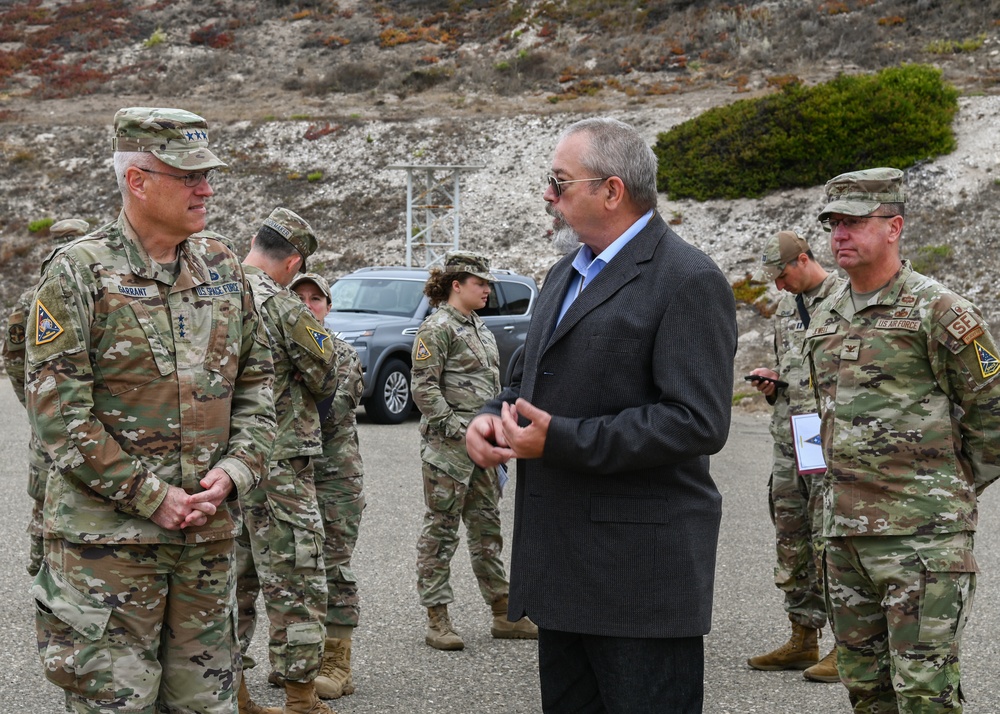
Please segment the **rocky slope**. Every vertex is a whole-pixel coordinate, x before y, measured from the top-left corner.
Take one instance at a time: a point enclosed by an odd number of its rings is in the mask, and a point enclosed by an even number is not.
[[[111,118],[125,105],[181,105],[209,118],[214,150],[231,165],[215,183],[208,227],[232,238],[240,250],[274,205],[286,205],[308,218],[323,237],[323,251],[313,263],[331,278],[360,265],[405,263],[406,174],[390,167],[402,164],[481,165],[462,179],[461,245],[491,254],[496,264],[541,278],[557,256],[548,243],[549,224],[541,199],[550,154],[560,129],[583,115],[609,114],[634,124],[652,144],[658,133],[713,106],[769,90],[767,78],[790,72],[814,82],[840,71],[861,71],[899,60],[908,42],[914,61],[935,61],[964,92],[955,124],[957,151],[908,170],[909,203],[904,252],[940,279],[977,301],[1000,329],[1000,294],[996,288],[995,227],[1000,217],[1000,97],[992,93],[999,3],[911,3],[910,32],[917,16],[925,20],[921,40],[900,32],[873,56],[847,56],[834,48],[806,62],[815,49],[756,56],[795,33],[830,39],[822,32],[837,29],[842,47],[855,27],[874,26],[905,3],[852,1],[841,15],[822,14],[827,3],[747,3],[742,20],[720,3],[650,2],[695,37],[695,21],[741,35],[741,47],[725,62],[689,45],[684,68],[653,62],[652,40],[611,33],[602,38],[579,21],[552,26],[541,20],[487,39],[482,15],[468,14],[464,40],[416,41],[389,48],[379,39],[386,28],[396,29],[405,10],[420,18],[416,3],[399,2],[370,7],[361,3],[196,3],[159,1],[123,22],[131,29],[106,49],[86,54],[91,64],[122,73],[87,94],[41,98],[37,76],[11,74],[0,97],[0,147],[6,166],[0,174],[0,306],[6,306],[32,281],[49,242],[45,232],[29,233],[29,223],[44,218],[84,217],[95,223],[112,219],[120,208],[110,162]],[[758,200],[692,202],[661,196],[660,209],[683,237],[710,253],[735,283],[751,271],[763,241],[776,230],[794,228],[811,241],[821,261],[830,263],[826,240],[814,217],[822,204],[822,186],[779,192]],[[738,374],[768,359],[770,327],[760,313],[775,296],[773,288],[757,306],[741,305]],[[230,28],[241,7],[254,17],[232,30],[237,40],[222,49],[191,43],[192,33],[213,23]],[[973,53],[920,54],[929,37],[976,37],[985,26],[984,39]],[[575,79],[563,82],[531,65],[514,84],[501,67],[542,55],[559,74],[575,68]],[[369,71],[369,87],[352,92],[329,89],[334,76],[342,84]],[[967,5],[962,28],[939,5]],[[451,68],[446,81],[432,82],[423,75],[432,68]],[[353,35],[351,44],[332,50],[329,38]],[[595,91],[566,91],[586,80],[599,85]],[[157,27],[167,27],[162,43],[148,45]],[[766,11],[769,21],[754,20],[750,11]],[[634,62],[627,73],[620,66],[629,56]]]

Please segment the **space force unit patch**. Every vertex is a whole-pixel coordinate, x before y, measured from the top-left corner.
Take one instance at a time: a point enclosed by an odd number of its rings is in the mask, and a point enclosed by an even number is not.
[[[35,345],[42,345],[51,342],[61,335],[64,331],[63,327],[54,318],[51,313],[39,299],[36,303],[36,336]]]

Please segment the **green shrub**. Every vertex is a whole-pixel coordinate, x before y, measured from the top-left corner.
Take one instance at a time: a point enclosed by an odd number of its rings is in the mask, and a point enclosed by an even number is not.
[[[699,200],[758,197],[776,189],[815,186],[843,172],[881,166],[905,168],[917,161],[953,151],[957,144],[950,124],[957,110],[958,90],[942,81],[940,70],[924,65],[908,65],[884,70],[874,75],[841,76],[827,83],[808,88],[796,83],[788,83],[778,93],[714,108],[659,135],[654,149],[659,159],[658,188],[673,199],[692,198]]]
[[[167,35],[159,26],[143,43],[144,48],[151,48],[159,45],[163,43],[167,40]]]
[[[306,178],[308,182],[314,182],[321,181],[324,175],[322,171],[315,171],[307,174]]]
[[[918,272],[925,274],[933,274],[947,262],[952,256],[953,252],[951,246],[944,244],[937,245],[927,245],[917,248],[916,255],[911,258],[912,267]]]
[[[939,40],[930,42],[925,48],[928,53],[937,55],[963,53],[971,53],[981,48],[987,37],[984,32],[976,37],[967,39],[962,41],[950,40]]]
[[[32,233],[38,233],[47,230],[54,222],[54,218],[44,218],[28,222],[28,230]]]

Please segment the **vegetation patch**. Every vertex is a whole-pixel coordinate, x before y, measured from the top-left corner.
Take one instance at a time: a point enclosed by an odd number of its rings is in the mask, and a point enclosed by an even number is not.
[[[109,74],[96,69],[88,69],[84,66],[94,58],[96,52],[123,38],[134,39],[138,30],[129,21],[133,11],[125,0],[84,0],[53,7],[43,6],[40,0],[6,3],[0,11],[0,43],[9,47],[0,50],[0,88],[8,89],[16,74],[25,73],[38,77],[40,81],[31,94],[45,98],[69,97],[90,93],[110,78]]]
[[[754,282],[749,274],[731,284],[736,302],[748,305],[756,309],[761,316],[768,318],[773,314],[776,306],[771,304],[765,296],[767,289],[767,285]]]
[[[843,172],[878,166],[909,167],[916,162],[953,151],[956,143],[951,124],[957,109],[958,90],[942,81],[940,70],[925,65],[908,65],[884,70],[874,75],[841,76],[830,82],[807,88],[794,81],[783,85],[779,92],[756,99],[742,100],[710,110],[659,135],[654,149],[659,159],[658,188],[673,199],[692,198],[699,200],[759,197],[776,189],[816,186]]]

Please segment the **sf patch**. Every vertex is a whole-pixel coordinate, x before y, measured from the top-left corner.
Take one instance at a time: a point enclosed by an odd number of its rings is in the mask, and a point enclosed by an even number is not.
[[[50,343],[64,333],[64,329],[40,300],[36,300],[36,334],[35,345],[41,345]]]
[[[430,350],[426,346],[422,339],[423,338],[418,338],[415,348],[415,359],[422,361],[432,357]]]

